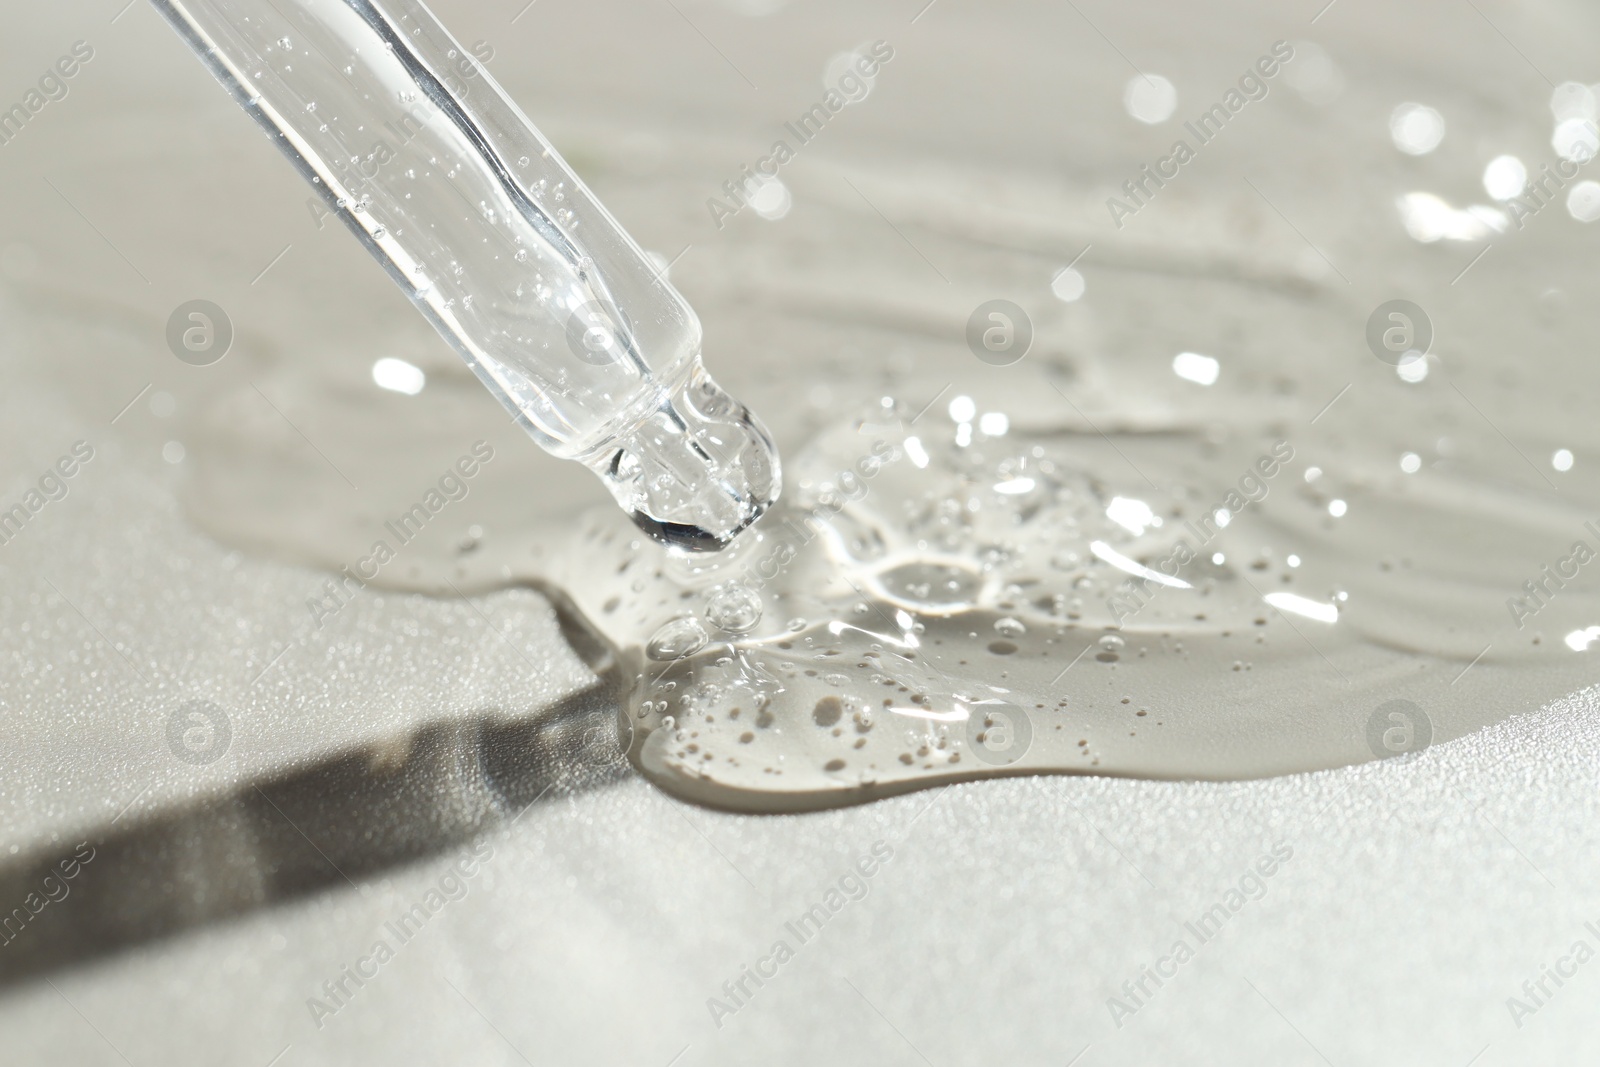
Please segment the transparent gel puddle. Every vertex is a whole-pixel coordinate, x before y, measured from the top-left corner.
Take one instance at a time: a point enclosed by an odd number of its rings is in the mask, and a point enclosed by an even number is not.
[[[1578,480],[1552,492],[1497,436],[1462,432],[1462,411],[1378,381],[1336,419],[1309,426],[1325,390],[1277,398],[1216,392],[1189,406],[1162,404],[1139,392],[1102,393],[1086,418],[1060,387],[1084,389],[1054,365],[1008,367],[1003,388],[971,375],[928,406],[939,385],[918,379],[853,418],[841,417],[785,458],[790,486],[777,506],[722,554],[682,554],[650,542],[612,505],[530,523],[517,456],[504,445],[464,503],[452,503],[371,587],[469,597],[525,583],[560,590],[614,647],[633,686],[618,714],[630,758],[659,787],[695,802],[743,811],[813,810],[956,781],[1002,775],[1081,773],[1180,779],[1243,779],[1339,767],[1449,741],[1593,683],[1589,628],[1600,623],[1600,602],[1586,578],[1568,583],[1519,629],[1505,603],[1580,538],[1599,548]],[[200,463],[186,493],[191,516],[223,539],[337,569],[357,558],[457,447],[364,469],[362,494],[304,495],[321,460],[260,411],[254,423],[224,405],[193,432]],[[352,404],[340,387],[267,383],[316,426],[348,429],[349,439],[328,438],[338,455],[355,454],[388,432],[398,453],[417,433],[387,401]],[[471,439],[471,382],[439,381],[429,409],[448,442]],[[1408,439],[1456,441],[1413,474],[1395,463]],[[1500,423],[1529,449],[1539,448],[1539,408]],[[318,631],[298,617],[278,640],[314,647]]]
[[[1174,779],[1243,779],[1333,768],[1402,753],[1372,741],[1390,727],[1392,702],[1406,701],[1416,748],[1460,737],[1594,683],[1600,607],[1587,566],[1518,629],[1505,603],[1581,540],[1600,548],[1588,477],[1550,489],[1499,436],[1463,432],[1466,412],[1396,384],[1367,382],[1360,403],[1308,426],[1338,385],[1274,399],[1216,391],[1188,406],[1154,403],[1141,391],[1102,391],[1083,417],[1089,389],[1056,366],[1020,364],[997,389],[991,376],[969,376],[926,405],[942,384],[917,378],[895,390],[915,400],[873,404],[784,454],[790,486],[777,506],[724,553],[691,555],[660,548],[609,503],[565,519],[559,505],[537,522],[519,489],[574,467],[529,472],[502,437],[494,461],[359,596],[395,590],[452,598],[527,584],[560,590],[614,647],[633,686],[620,710],[621,738],[637,767],[661,788],[695,802],[749,812],[817,809],[986,776],[1079,773]],[[259,383],[339,457],[371,455],[354,494],[251,388],[221,395],[184,432],[194,467],[182,483],[189,516],[224,542],[317,566],[304,593],[313,600],[431,485],[483,427],[476,383],[438,368],[421,421],[404,404],[340,376],[313,376],[327,362],[307,358]],[[1541,408],[1497,410],[1501,429],[1528,453],[1560,443],[1591,456],[1593,431],[1543,430]],[[270,622],[273,644],[316,663],[319,630],[291,604]],[[1454,440],[1413,474],[1395,463],[1406,442]],[[1180,542],[1190,557],[1167,571]],[[1259,498],[1231,508],[1229,492]]]
[[[1587,260],[1552,226],[1498,275],[1496,252],[1467,277],[1490,291],[1437,309],[1443,341],[1426,380],[1405,379],[1367,353],[1360,330],[1372,307],[1337,288],[1279,284],[1266,250],[1245,246],[1220,281],[1185,267],[1180,252],[1154,249],[1136,267],[1099,276],[1093,298],[1060,310],[1038,305],[1036,349],[1012,367],[979,367],[959,341],[966,296],[908,297],[888,266],[821,284],[780,229],[706,260],[730,264],[702,279],[708,315],[750,328],[751,361],[729,383],[784,441],[785,496],[724,553],[685,555],[655,545],[601,496],[578,465],[549,462],[487,401],[479,384],[421,328],[352,316],[339,335],[242,330],[236,362],[251,368],[248,384],[220,379],[168,429],[129,415],[118,431],[150,434],[148,453],[182,436],[184,505],[199,527],[242,549],[313,565],[307,599],[386,539],[397,555],[368,585],[454,599],[527,583],[563,592],[616,649],[634,685],[620,713],[631,758],[660,788],[701,803],[748,811],[808,810],[990,775],[1081,773],[1168,778],[1242,779],[1338,767],[1446,742],[1594,683],[1600,611],[1589,564],[1519,628],[1506,604],[1581,539],[1600,551],[1596,428],[1579,399],[1592,392],[1588,307],[1518,291],[1521,262],[1565,263],[1576,284]],[[495,457],[404,544],[387,526],[423,503],[480,437],[494,440]],[[294,603],[265,620],[273,646],[322,670],[313,617]],[[825,216],[833,271],[870,260],[862,215]],[[399,356],[426,370],[426,389],[405,397],[375,387],[369,370],[380,356]],[[1221,357],[1221,376],[1208,388],[1173,375],[1172,354],[1193,344]],[[1038,265],[1005,248],[982,291],[1037,284]],[[1373,273],[1412,254],[1394,234],[1370,247]],[[95,399],[93,412],[115,411],[142,382]],[[777,303],[748,309],[744,273]],[[1578,458],[1565,474],[1549,465],[1558,448]],[[889,394],[855,415],[841,405]]]
[[[1521,711],[1593,679],[1582,655],[1547,633],[1569,619],[1600,616],[1600,603],[1575,589],[1540,613],[1540,629],[1511,627],[1501,600],[1520,583],[1530,544],[1560,544],[1583,520],[1469,470],[1423,483],[1388,476],[1386,460],[1347,455],[1339,477],[1318,473],[1271,426],[1220,436],[1182,431],[1098,435],[1080,430],[1013,430],[1000,418],[960,422],[939,411],[910,424],[910,410],[890,403],[824,435],[792,460],[798,489],[730,552],[714,559],[674,556],[644,543],[617,515],[591,514],[554,577],[622,650],[639,680],[623,718],[633,761],[662,788],[702,803],[742,810],[796,810],[852,803],[907,790],[999,774],[1086,773],[1169,778],[1241,779],[1336,767],[1425,747]],[[1253,501],[1220,478],[1254,472]],[[1360,516],[1332,515],[1340,494],[1358,501]]]

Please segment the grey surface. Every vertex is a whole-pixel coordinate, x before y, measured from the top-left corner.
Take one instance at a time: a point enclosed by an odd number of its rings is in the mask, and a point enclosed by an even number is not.
[[[319,634],[306,635],[304,604],[322,573],[217,544],[189,527],[178,503],[180,470],[158,458],[174,427],[141,405],[110,421],[147,383],[174,396],[184,419],[231,391],[327,359],[378,334],[426,349],[426,334],[345,234],[313,228],[292,174],[144,5],[32,9],[0,46],[13,97],[80,36],[98,50],[70,94],[0,153],[0,263],[11,291],[0,363],[4,499],[10,500],[80,437],[96,442],[97,459],[0,557],[0,887],[19,897],[85,836],[104,842],[67,897],[0,952],[6,1063],[974,1063],[1573,1063],[1596,1053],[1592,963],[1518,1028],[1505,1003],[1600,922],[1593,845],[1600,719],[1583,695],[1402,761],[1234,786],[1056,778],[985,782],[806,817],[740,817],[684,806],[625,773],[604,741],[605,701],[541,595],[518,589],[471,602],[368,592]],[[1038,300],[1052,270],[1097,240],[1110,270],[1319,269],[1236,180],[1244,161],[1275,165],[1338,262],[1362,228],[1388,226],[1396,176],[1341,172],[1331,142],[1380,128],[1392,103],[1426,94],[1492,126],[1540,111],[1550,88],[1507,38],[1555,78],[1584,77],[1595,12],[1562,3],[1519,10],[1340,3],[1325,14],[1240,4],[1179,16],[1092,5],[932,6],[792,5],[763,20],[709,6],[540,4],[511,24],[521,4],[440,3],[461,38],[495,43],[494,72],[576,160],[592,140],[597,189],[649,248],[689,252],[676,274],[720,353],[746,353],[726,384],[784,395],[779,365],[862,361],[829,345],[857,340],[885,368],[941,348],[998,275],[1034,274]],[[1171,213],[1120,240],[1103,225],[1104,187],[1165,146],[1167,133],[1134,128],[1119,104],[1129,56],[1179,83],[1183,109],[1211,97],[1278,36],[1319,38],[1346,67],[1347,102],[1315,115],[1289,96],[1170,193]],[[900,50],[875,95],[793,172],[797,201],[873,220],[832,177],[868,171],[923,251],[961,265],[947,287],[889,230],[848,247],[814,238],[803,209],[777,227],[746,217],[725,233],[708,227],[702,200],[815,96],[828,55],[881,35]],[[351,1002],[318,1029],[306,1003],[477,841],[495,856]],[[715,1027],[705,1003],[880,840],[895,856],[745,1008]],[[1120,1030],[1105,1003],[1279,841],[1294,858]],[[219,300],[243,326],[239,351],[207,378],[171,359],[158,341],[168,310],[197,294]],[[226,756],[202,767],[174,758],[165,721],[193,698],[224,705],[234,734]],[[334,454],[356,483],[425,484],[435,455],[397,476],[377,448]],[[815,282],[748,310],[760,270],[800,262]],[[1588,250],[1570,226],[1543,261],[1514,251],[1500,283]],[[1119,337],[1124,323],[1049,321],[1056,339]],[[822,324],[795,340],[764,333],[762,309]],[[802,435],[825,395],[776,413],[788,443]],[[1509,148],[1544,159],[1547,127],[1532,123]],[[1427,264],[1446,279],[1469,258],[1457,248]],[[934,222],[963,189],[971,214]],[[1004,184],[983,177],[997,157],[1015,172]],[[519,456],[518,476],[553,469]]]

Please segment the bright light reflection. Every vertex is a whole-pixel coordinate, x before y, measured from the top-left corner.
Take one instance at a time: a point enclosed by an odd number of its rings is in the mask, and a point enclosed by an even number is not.
[[[1071,303],[1081,298],[1086,290],[1086,279],[1076,268],[1068,267],[1063,269],[1052,279],[1051,290],[1054,296],[1063,302]]]
[[[1511,155],[1500,155],[1492,160],[1485,168],[1482,179],[1484,187],[1489,196],[1498,200],[1509,200],[1522,194],[1526,187],[1527,179],[1527,169],[1520,159]]]
[[[1136,536],[1143,534],[1147,528],[1161,524],[1147,503],[1137,499],[1115,496],[1106,509],[1106,514],[1109,519]]]
[[[1338,620],[1338,610],[1335,605],[1316,601],[1288,592],[1274,592],[1265,595],[1264,600],[1270,605],[1282,611],[1317,621],[1331,624]]]
[[[997,483],[993,487],[996,492],[1005,495],[1019,495],[1027,493],[1034,489],[1036,484],[1034,479],[1026,477],[1020,477]]]
[[[1600,626],[1592,626],[1585,629],[1574,631],[1566,635],[1565,642],[1570,649],[1580,652],[1586,651],[1591,644],[1600,639]]]
[[[1183,352],[1174,357],[1172,365],[1173,370],[1180,378],[1206,386],[1214,384],[1219,377],[1220,362],[1214,358],[1191,352]]]
[[[385,356],[374,363],[371,370],[372,379],[380,388],[408,395],[416,395],[422,391],[426,382],[425,373],[419,368],[403,360]]]
[[[793,204],[793,198],[789,189],[779,178],[763,177],[755,190],[748,195],[748,203],[761,217],[770,221],[782,220],[790,211]]]
[[[1191,584],[1182,580],[1148,568],[1121,554],[1102,541],[1095,541],[1089,546],[1093,555],[1126,573],[1146,579],[1173,588],[1192,588]]]
[[[1405,229],[1411,237],[1421,243],[1433,243],[1443,239],[1462,241],[1481,240],[1493,234],[1505,232],[1510,221],[1501,209],[1483,205],[1473,205],[1465,209],[1457,209],[1436,195],[1415,190],[1397,199],[1397,206]]]
[[[1407,452],[1400,457],[1399,465],[1401,470],[1406,473],[1414,473],[1420,470],[1421,463],[1421,459],[1418,454],[1411,452]]]
[[[918,437],[912,436],[904,440],[905,451],[916,467],[920,469],[925,468],[929,465],[930,459],[922,443]]]
[[[1582,222],[1593,222],[1600,218],[1600,184],[1592,180],[1586,180],[1576,184],[1569,191],[1565,202],[1570,215],[1575,219]]]
[[[1411,384],[1419,383],[1428,377],[1430,367],[1428,358],[1424,355],[1411,355],[1410,358],[1405,358],[1395,367],[1397,375],[1401,380]]]
[[[1126,86],[1124,94],[1124,105],[1129,114],[1140,122],[1152,125],[1161,123],[1170,118],[1176,108],[1177,96],[1174,85],[1167,79],[1159,75],[1141,74],[1131,79]]]
[[[1008,432],[1009,426],[1008,416],[1000,412],[985,413],[979,418],[978,425],[979,431],[988,436],[1003,436]]]
[[[1573,117],[1560,122],[1553,133],[1551,143],[1556,152],[1565,160],[1581,163],[1586,163],[1593,159],[1600,150],[1600,129],[1591,117]]]
[[[1570,450],[1562,448],[1556,451],[1551,458],[1552,467],[1559,472],[1565,472],[1571,470],[1574,462],[1574,455]]]
[[[1572,119],[1595,119],[1600,117],[1597,113],[1597,101],[1593,89],[1582,83],[1569,81],[1557,86],[1551,94],[1550,105],[1553,116],[1558,123]]]
[[[1442,115],[1433,108],[1414,103],[1405,103],[1397,107],[1391,115],[1389,126],[1392,139],[1396,147],[1407,154],[1419,156],[1432,152],[1444,138],[1445,125]]]
[[[904,707],[892,706],[885,709],[893,714],[942,722],[962,722],[970,718],[970,714],[965,708],[959,708],[954,711],[940,712],[918,707]]]
[[[833,636],[840,636],[847,630],[851,630],[896,647],[906,649],[914,649],[921,646],[914,633],[908,632],[899,637],[892,636],[849,624],[840,620],[833,620],[828,623],[827,629]]]

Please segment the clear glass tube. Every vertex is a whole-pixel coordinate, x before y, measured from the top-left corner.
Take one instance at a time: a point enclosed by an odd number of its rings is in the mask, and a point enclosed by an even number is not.
[[[720,548],[764,512],[780,492],[779,462],[769,435],[749,411],[717,386],[700,365],[701,328],[693,311],[481,66],[417,0],[153,0],[155,5],[268,133],[485,384],[546,451],[590,466],[639,525],[659,540],[691,549]]]

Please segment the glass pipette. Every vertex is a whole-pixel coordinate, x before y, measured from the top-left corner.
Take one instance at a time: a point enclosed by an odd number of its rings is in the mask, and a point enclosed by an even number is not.
[[[779,461],[769,434],[751,412],[716,385],[701,365],[701,326],[690,307],[470,53],[416,0],[151,0],[271,137],[483,382],[545,450],[593,469],[639,527],[661,542],[691,550],[720,549],[761,515],[780,493]]]

